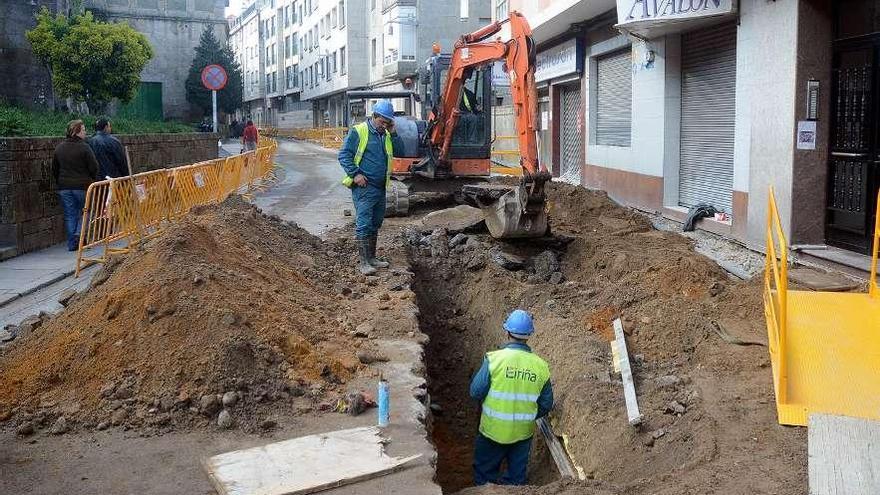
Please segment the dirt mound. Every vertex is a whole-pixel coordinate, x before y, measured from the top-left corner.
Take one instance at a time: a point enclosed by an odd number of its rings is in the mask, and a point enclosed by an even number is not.
[[[550,363],[557,406],[551,416],[558,432],[568,435],[572,454],[588,478],[602,480],[629,494],[734,493],[802,494],[805,490],[806,446],[805,431],[777,426],[770,365],[767,347],[731,345],[718,336],[717,327],[734,328],[739,336],[751,341],[766,340],[759,281],[742,282],[729,276],[717,264],[694,252],[691,241],[673,233],[656,231],[641,214],[614,204],[603,194],[555,182],[548,187],[554,240],[496,242],[486,235],[472,236],[450,252],[449,257],[431,256],[431,249],[413,236],[412,263],[421,280],[415,286],[421,307],[423,330],[432,337],[428,347],[429,392],[445,411],[456,412],[438,419],[438,479],[448,493],[470,484],[469,458],[444,443],[445,436],[471,446],[480,413],[466,396],[467,384],[485,352],[505,340],[500,322],[511,309],[524,308],[536,315],[537,332],[530,344]],[[644,425],[635,429],[627,423],[621,382],[611,371],[610,343],[612,318],[623,318]],[[536,484],[551,482],[556,473],[538,440],[529,481]],[[592,488],[574,485],[561,492],[556,484],[527,491],[500,491],[496,493],[593,493]],[[559,256],[559,271],[547,277],[538,274],[549,251]]]
[[[132,255],[110,263],[97,274],[90,290],[76,297],[64,312],[44,324],[34,333],[15,342],[0,359],[0,412],[14,410],[16,423],[33,422],[44,425],[63,415],[68,423],[89,426],[123,425],[168,428],[206,424],[225,406],[243,429],[254,429],[259,423],[261,409],[291,401],[308,410],[325,392],[349,380],[360,366],[356,355],[359,345],[349,333],[348,310],[335,293],[330,274],[339,271],[320,240],[295,226],[264,215],[236,196],[219,205],[197,209]]]

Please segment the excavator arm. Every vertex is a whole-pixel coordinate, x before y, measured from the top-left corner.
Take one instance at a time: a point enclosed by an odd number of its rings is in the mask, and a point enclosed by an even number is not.
[[[544,185],[551,177],[546,168],[539,164],[536,127],[535,48],[528,23],[520,13],[513,11],[507,20],[496,22],[460,38],[455,44],[441,101],[429,119],[428,145],[433,150],[437,150],[435,161],[441,169],[449,167],[452,138],[461,114],[459,107],[466,73],[471,69],[503,59],[510,78],[515,120],[523,175],[517,186],[495,184],[485,185],[467,185],[462,188],[463,195],[482,209],[490,235],[496,238],[539,237],[548,233],[548,221]],[[511,38],[506,41],[487,39],[499,32],[506,21],[510,23]]]
[[[441,101],[436,114],[431,116],[432,125],[429,144],[440,150],[436,160],[442,164],[448,163],[453,134],[461,114],[459,104],[466,74],[469,69],[502,60],[511,79],[511,90],[522,166],[526,175],[534,175],[547,169],[539,166],[536,133],[536,94],[534,78],[535,64],[535,49],[528,23],[519,12],[511,12],[507,20],[495,22],[479,30],[461,37],[455,44]],[[490,37],[498,33],[506,22],[510,23],[511,38],[506,41],[485,41]]]

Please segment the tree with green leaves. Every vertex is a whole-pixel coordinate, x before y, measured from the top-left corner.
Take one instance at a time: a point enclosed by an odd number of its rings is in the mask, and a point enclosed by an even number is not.
[[[224,44],[219,42],[215,36],[212,28],[208,25],[200,36],[200,43],[195,49],[195,55],[186,82],[187,101],[199,107],[208,115],[212,112],[212,100],[211,91],[204,87],[201,80],[201,72],[207,65],[216,64],[221,66],[227,71],[228,79],[226,85],[222,90],[218,91],[218,109],[226,113],[231,113],[242,107],[242,78],[241,69],[228,42]]]
[[[69,97],[78,102],[86,102],[91,113],[103,113],[108,103],[115,98],[127,103],[133,98],[139,85],[141,72],[153,55],[152,47],[146,37],[126,24],[102,22],[95,19],[89,11],[69,17],[59,14],[54,16],[44,6],[37,15],[37,26],[25,34],[38,59],[49,68],[56,94],[61,97]]]

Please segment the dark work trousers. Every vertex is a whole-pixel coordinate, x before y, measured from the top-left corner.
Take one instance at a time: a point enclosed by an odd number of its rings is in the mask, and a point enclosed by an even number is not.
[[[475,485],[483,485],[489,483],[508,485],[525,485],[527,481],[527,471],[532,438],[509,444],[500,444],[478,433],[476,438],[473,464]],[[501,464],[506,458],[508,470],[499,477]]]
[[[360,187],[356,185],[352,186],[352,197],[356,213],[355,230],[355,237],[362,239],[377,235],[379,230],[383,224],[386,204],[385,187],[380,188],[369,184],[365,187]]]

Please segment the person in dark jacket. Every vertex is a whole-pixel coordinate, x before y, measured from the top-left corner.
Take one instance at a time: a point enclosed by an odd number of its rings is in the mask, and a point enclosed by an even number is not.
[[[102,180],[107,177],[112,178],[124,177],[129,175],[128,165],[124,148],[120,141],[115,137],[111,135],[112,129],[111,121],[106,117],[99,117],[95,125],[96,134],[89,139],[88,143],[92,150],[99,164],[99,173],[98,177]]]
[[[96,180],[99,168],[99,164],[92,150],[85,141],[86,133],[82,120],[73,120],[68,123],[65,139],[55,147],[52,165],[52,171],[64,213],[64,221],[67,238],[67,246],[69,251],[74,251],[78,248],[83,208],[85,203],[85,192],[89,185]]]

